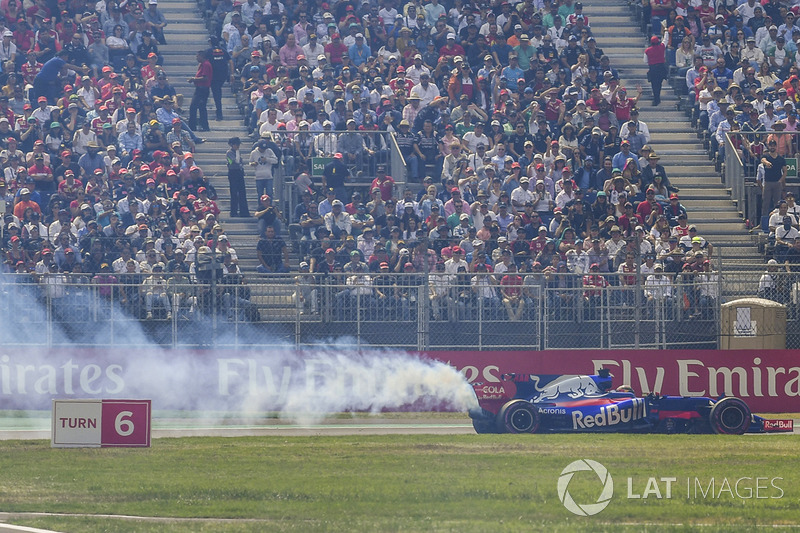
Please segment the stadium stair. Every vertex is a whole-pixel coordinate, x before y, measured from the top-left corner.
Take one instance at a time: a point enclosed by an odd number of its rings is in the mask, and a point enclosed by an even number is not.
[[[196,148],[196,160],[209,181],[217,189],[219,206],[221,210],[220,221],[238,255],[240,268],[247,274],[254,274],[257,264],[256,245],[259,239],[256,219],[230,218],[230,199],[225,154],[228,148],[227,140],[234,135],[242,138],[242,152],[248,157],[252,140],[248,136],[228,83],[223,88],[223,121],[216,121],[213,98],[209,98],[208,107],[210,132],[196,132],[199,137],[204,137],[207,141]],[[161,2],[159,6],[169,23],[166,29],[167,45],[160,46],[169,80],[179,94],[184,94],[183,115],[188,121],[188,109],[195,88],[186,80],[195,75],[197,69],[196,52],[209,48],[208,38],[209,33],[196,2],[190,1]],[[294,288],[288,277],[281,277],[268,284],[251,285],[251,301],[259,306],[262,319],[273,320],[286,316],[294,316],[294,304],[291,298]],[[252,171],[246,170],[247,198],[252,215],[258,204]],[[292,266],[296,269],[298,261],[296,255],[292,253]],[[288,243],[288,233],[285,226],[283,236]]]
[[[693,130],[686,116],[679,108],[680,100],[666,82],[662,90],[662,103],[657,107],[652,107],[652,92],[646,79],[647,67],[643,60],[643,52],[646,46],[646,40],[627,3],[622,0],[598,0],[586,4],[586,12],[598,45],[610,59],[610,64],[619,71],[622,85],[628,88],[628,94],[635,97],[637,84],[642,86],[643,95],[639,102],[640,119],[648,125],[651,135],[651,146],[661,157],[660,163],[664,166],[671,183],[680,189],[679,195],[689,214],[689,223],[698,225],[698,233],[710,241],[721,254],[724,264],[730,268],[738,264],[764,263],[753,238],[745,228],[742,211],[731,198],[730,190],[725,187],[720,176]]]

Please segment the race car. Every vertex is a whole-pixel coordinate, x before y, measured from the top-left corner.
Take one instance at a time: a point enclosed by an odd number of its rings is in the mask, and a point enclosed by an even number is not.
[[[596,375],[552,375],[506,374],[500,383],[473,383],[479,404],[478,408],[470,409],[469,414],[477,433],[611,432],[646,433],[711,433],[740,435],[746,432],[793,432],[793,420],[770,420],[753,415],[745,402],[735,397],[720,398],[667,396],[652,394],[638,398],[628,385],[613,389],[612,376],[608,370],[603,369]]]

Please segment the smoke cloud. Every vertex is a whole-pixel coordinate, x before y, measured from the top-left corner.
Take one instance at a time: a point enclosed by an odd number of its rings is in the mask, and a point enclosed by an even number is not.
[[[477,405],[475,394],[463,375],[454,368],[438,361],[425,360],[399,352],[380,352],[356,354],[341,354],[332,350],[327,353],[316,354],[312,366],[307,362],[306,390],[291,388],[280,415],[299,423],[315,423],[326,413],[357,410],[374,413],[411,407],[423,411],[445,409],[464,411]]]
[[[427,359],[398,350],[376,349],[353,350],[351,339],[331,340],[311,351],[298,351],[292,346],[266,338],[263,330],[248,325],[239,327],[238,337],[252,341],[244,344],[271,346],[261,350],[176,350],[166,349],[153,342],[140,322],[124,318],[121,310],[113,309],[116,325],[113,341],[109,338],[106,323],[99,326],[76,319],[80,335],[75,335],[76,322],[63,326],[55,323],[48,334],[54,348],[29,346],[46,344],[42,326],[36,327],[35,321],[0,320],[0,335],[4,340],[0,349],[0,401],[11,409],[47,409],[52,398],[82,398],[91,397],[152,399],[154,410],[174,409],[200,412],[204,418],[225,419],[245,413],[279,412],[281,418],[299,424],[315,424],[328,414],[346,412],[377,413],[388,410],[445,410],[464,411],[478,404],[472,387],[458,370],[442,362]],[[46,310],[31,293],[26,316],[47,317]],[[223,335],[218,344],[232,346],[234,342]],[[184,326],[202,329],[203,323]],[[0,278],[0,289],[10,280]],[[29,345],[22,350],[14,346]]]

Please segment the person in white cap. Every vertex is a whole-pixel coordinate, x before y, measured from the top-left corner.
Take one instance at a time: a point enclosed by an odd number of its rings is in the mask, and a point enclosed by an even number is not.
[[[355,43],[349,47],[348,53],[352,62],[355,67],[359,67],[367,62],[367,60],[372,54],[370,47],[365,42],[364,35],[358,32],[355,36]]]
[[[519,187],[515,188],[511,193],[511,201],[514,208],[521,211],[524,206],[529,202],[533,203],[537,196],[534,194],[533,189],[530,185],[530,179],[524,175],[519,179]]]
[[[778,262],[774,259],[770,259],[767,263],[767,269],[760,278],[758,288],[758,297],[766,299],[781,302],[782,300],[778,287],[780,278],[775,275],[777,272],[779,267]]]
[[[0,43],[0,61],[2,64],[4,72],[13,72],[15,69],[15,63],[17,55],[17,48],[16,43],[12,42],[13,32],[7,28],[3,31],[2,38],[2,43]]]
[[[413,65],[406,69],[406,78],[409,79],[416,85],[420,83],[420,75],[425,71],[430,77],[430,69],[423,64],[423,59],[421,54],[415,54],[413,58]]]
[[[446,36],[446,44],[440,48],[439,52],[441,57],[449,58],[459,56],[464,56],[465,54],[464,48],[455,41],[456,37],[455,33],[448,33]]]
[[[654,273],[647,276],[645,282],[644,293],[647,300],[648,312],[653,313],[658,305],[660,312],[665,314],[665,318],[671,319],[672,311],[674,307],[673,302],[674,298],[673,293],[673,288],[669,277],[664,275],[664,269],[662,263],[655,263],[654,268]]]
[[[317,284],[315,277],[310,274],[310,267],[309,263],[302,261],[299,265],[300,274],[295,278],[297,288],[293,296],[301,315],[309,312],[312,314],[317,314],[318,292],[316,288]]]

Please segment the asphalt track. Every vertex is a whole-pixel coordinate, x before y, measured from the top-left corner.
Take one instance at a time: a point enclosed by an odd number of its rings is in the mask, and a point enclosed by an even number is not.
[[[376,416],[353,419],[345,419],[327,420],[322,423],[293,423],[274,421],[267,423],[260,421],[221,422],[213,419],[161,419],[153,417],[152,438],[213,437],[275,436],[279,437],[308,436],[385,435],[421,435],[425,434],[442,435],[475,434],[469,418],[430,419],[420,418],[407,419],[387,418]],[[47,440],[51,439],[50,420],[42,416],[33,418],[0,418],[0,440]],[[794,419],[794,432],[781,434],[800,434],[800,420]]]
[[[187,437],[304,436],[384,435],[401,434],[405,435],[426,434],[452,435],[457,434],[475,434],[469,418],[449,418],[445,420],[433,418],[419,418],[401,419],[376,416],[353,419],[326,420],[319,423],[291,423],[272,420],[268,421],[258,420],[224,421],[200,418],[183,419],[153,418],[153,429],[151,435],[153,439]],[[32,440],[51,439],[51,434],[49,414],[25,418],[0,418],[0,440]]]

